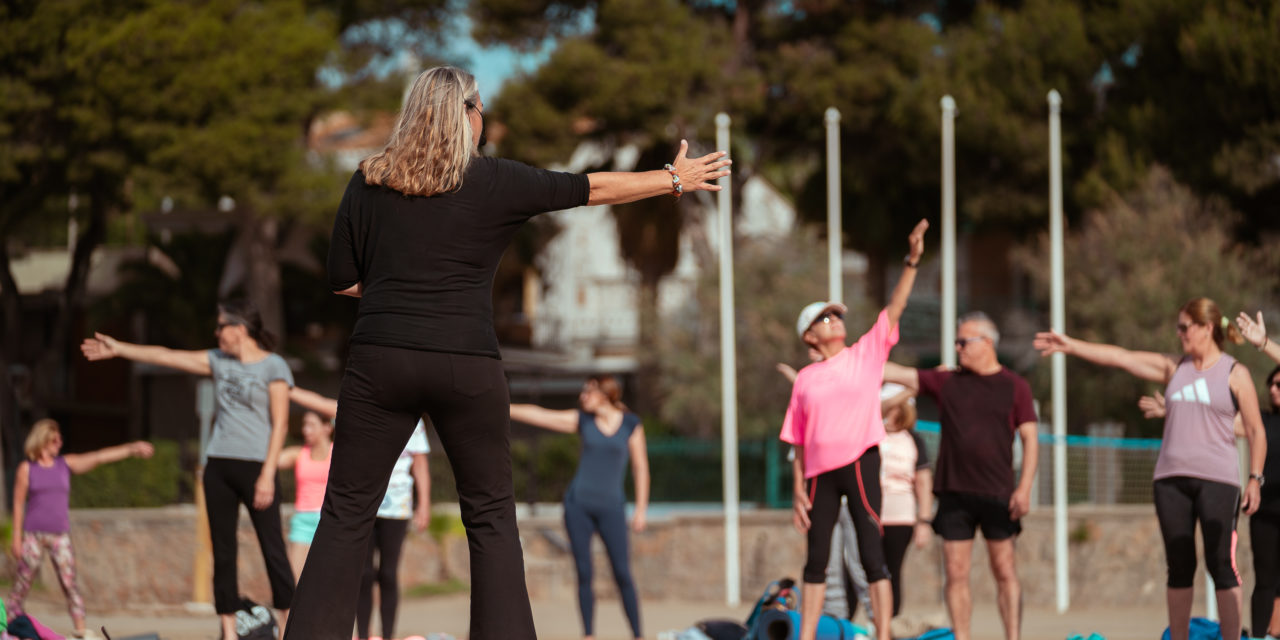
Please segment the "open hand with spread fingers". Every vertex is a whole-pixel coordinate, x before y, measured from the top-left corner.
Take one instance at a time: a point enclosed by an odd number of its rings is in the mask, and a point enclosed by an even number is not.
[[[691,158],[687,156],[689,146],[687,140],[681,140],[679,152],[671,165],[673,173],[679,177],[679,183],[685,193],[699,190],[712,191],[719,191],[721,187],[713,183],[720,178],[729,175],[732,162],[727,156],[727,151],[716,151],[697,158]]]

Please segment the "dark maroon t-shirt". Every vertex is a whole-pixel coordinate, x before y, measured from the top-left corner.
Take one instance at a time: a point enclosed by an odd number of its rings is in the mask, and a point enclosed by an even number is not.
[[[957,492],[1009,499],[1016,485],[1013,470],[1013,440],[1019,424],[1037,421],[1029,384],[1020,376],[1004,368],[990,375],[980,375],[964,369],[955,372],[919,369],[920,394],[931,396],[937,402],[940,414],[941,436],[935,472],[934,493]]]

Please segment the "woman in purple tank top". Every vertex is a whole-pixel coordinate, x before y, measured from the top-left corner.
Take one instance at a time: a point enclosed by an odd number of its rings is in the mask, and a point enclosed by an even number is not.
[[[1166,384],[1166,413],[1164,435],[1154,477],[1153,495],[1164,544],[1168,571],[1167,600],[1171,640],[1188,639],[1196,560],[1194,534],[1197,521],[1201,527],[1206,567],[1214,579],[1223,638],[1240,637],[1242,624],[1242,592],[1235,562],[1236,520],[1241,507],[1240,473],[1233,426],[1236,415],[1240,414],[1250,451],[1249,479],[1243,488],[1243,511],[1252,515],[1259,507],[1267,444],[1256,393],[1249,370],[1221,350],[1227,338],[1239,345],[1244,339],[1211,299],[1195,298],[1178,310],[1177,331],[1183,352],[1181,357],[1145,351],[1131,351],[1117,346],[1086,342],[1053,332],[1038,332],[1033,345],[1045,356],[1055,353],[1074,355],[1097,364],[1119,368],[1145,380]]]
[[[16,579],[7,604],[13,614],[22,613],[22,606],[45,551],[49,552],[68,602],[68,606],[75,630],[73,638],[100,637],[86,634],[84,604],[75,581],[75,561],[69,533],[69,494],[71,473],[83,474],[101,465],[136,456],[147,458],[153,454],[153,446],[144,440],[110,447],[87,453],[60,455],[62,440],[57,422],[49,418],[35,422],[25,442],[26,461],[21,462],[16,472],[14,491],[12,553],[18,560]]]

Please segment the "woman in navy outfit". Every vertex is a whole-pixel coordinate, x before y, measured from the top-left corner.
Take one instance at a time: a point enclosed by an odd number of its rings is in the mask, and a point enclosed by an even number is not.
[[[630,528],[637,532],[644,530],[649,491],[649,469],[643,428],[638,417],[620,402],[621,390],[614,376],[604,375],[589,378],[579,395],[580,410],[554,410],[527,404],[511,404],[511,419],[535,426],[564,433],[578,433],[582,444],[579,466],[564,498],[564,518],[577,571],[579,599],[585,639],[593,639],[594,598],[592,588],[591,538],[597,532],[604,542],[625,611],[635,639],[642,638],[637,592],[631,574],[623,481],[627,456],[631,461],[635,491],[635,509]]]

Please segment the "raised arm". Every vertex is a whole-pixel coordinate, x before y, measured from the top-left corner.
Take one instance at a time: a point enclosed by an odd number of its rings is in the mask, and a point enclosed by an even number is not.
[[[290,446],[282,449],[277,459],[277,469],[291,469],[295,467],[302,450],[302,446]]]
[[[133,344],[119,341],[107,335],[95,332],[94,337],[85,339],[81,345],[81,351],[89,361],[97,361],[118,357],[134,361],[168,367],[199,375],[207,376],[211,374],[207,350],[190,351],[170,349],[165,347]]]
[[[578,410],[553,410],[530,404],[512,404],[510,411],[511,419],[537,427],[564,433],[576,433],[578,424]]]
[[[331,420],[337,416],[337,400],[306,389],[295,386],[289,389],[288,396],[290,401],[304,408],[315,412]]]
[[[1262,475],[1268,445],[1259,409],[1256,391],[1250,374],[1246,366],[1238,363],[1231,371],[1229,377],[1229,385],[1239,404],[1239,414],[1249,446],[1249,471],[1250,477],[1245,486],[1243,508],[1245,513],[1251,515],[1257,511],[1260,505],[1260,483],[1256,478]]]
[[[1076,356],[1099,365],[1118,368],[1144,380],[1163,383],[1167,383],[1178,365],[1167,355],[1153,352],[1128,350],[1118,346],[1084,341],[1051,331],[1037,333],[1033,342],[1034,348],[1040,351],[1043,357],[1059,352]]]
[[[919,377],[917,369],[890,362],[886,362],[883,375],[883,381],[895,383],[905,386],[912,394],[918,394],[919,390]]]
[[[15,559],[22,558],[22,542],[26,505],[29,486],[29,461],[23,461],[19,465],[15,474],[15,482],[13,500],[13,517],[11,535],[11,552]]]
[[[923,242],[924,234],[929,226],[928,220],[921,219],[909,235],[909,251],[906,259],[906,263],[901,276],[891,295],[886,310],[891,327],[897,324],[907,304],[918,270],[919,261],[923,251]]]
[[[253,508],[260,510],[270,507],[275,497],[275,479],[278,461],[286,439],[288,425],[289,383],[284,380],[278,379],[268,382],[269,410],[271,425],[268,447],[259,477],[255,485]]]
[[[65,454],[64,458],[71,472],[77,474],[86,473],[101,465],[115,462],[132,457],[150,458],[154,452],[154,448],[151,443],[144,441],[137,441],[105,448],[83,454]]]
[[[635,497],[635,509],[632,521],[632,530],[639,533],[645,529],[647,521],[647,507],[649,502],[650,484],[650,475],[647,448],[643,425],[638,425],[628,439],[628,446],[633,474]]]
[[[1274,361],[1280,364],[1280,345],[1275,341],[1270,340],[1266,332],[1266,328],[1261,311],[1256,313],[1256,321],[1243,312],[1238,315],[1236,321],[1242,335],[1256,348]]]
[[[588,205],[617,204],[630,202],[675,192],[672,172],[660,169],[641,172],[600,172],[588,174],[589,188]],[[695,159],[687,158],[688,144],[686,140],[682,140],[679,153],[671,165],[684,193],[703,190],[708,191],[719,191],[720,187],[713,182],[731,172],[727,167],[731,164],[726,151],[717,151]]]

